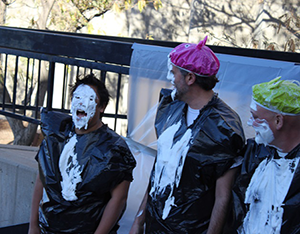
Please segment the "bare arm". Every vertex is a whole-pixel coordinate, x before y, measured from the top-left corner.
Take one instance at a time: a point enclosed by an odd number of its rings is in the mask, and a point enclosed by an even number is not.
[[[38,173],[36,180],[33,194],[31,210],[30,222],[29,229],[29,234],[38,234],[40,233],[39,222],[39,204],[42,198],[43,190],[43,186]]]
[[[111,198],[108,203],[104,211],[103,215],[95,233],[96,234],[105,234],[109,233],[116,223],[126,205],[128,190],[129,190],[130,182],[128,181],[123,181],[123,182],[116,186],[111,193]]]
[[[237,168],[235,168],[228,171],[221,177],[216,181],[215,202],[212,213],[208,230],[207,234],[217,234],[222,233],[222,232],[225,222],[228,206],[231,196],[231,190],[233,183],[235,174],[237,170]]]
[[[143,234],[144,232],[144,230],[145,216],[146,218],[145,211],[148,198],[148,191],[146,191],[146,192],[143,199],[136,216],[133,224],[129,233],[130,234]]]

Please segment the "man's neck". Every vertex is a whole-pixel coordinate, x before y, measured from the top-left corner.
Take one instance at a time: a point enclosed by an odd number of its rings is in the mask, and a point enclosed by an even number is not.
[[[198,88],[198,91],[196,90],[190,93],[190,95],[186,102],[190,108],[191,107],[192,109],[196,109],[200,110],[201,109],[208,104],[211,99],[213,98],[214,94],[213,90],[207,91],[206,91],[202,89],[200,91]]]
[[[295,138],[291,137],[287,137],[281,140],[281,142],[277,144],[277,148],[278,148],[284,153],[288,153],[294,149],[294,148],[300,144],[300,137],[299,135]]]
[[[75,128],[75,130],[76,134],[80,135],[89,133],[94,131],[101,127],[103,125],[102,121],[98,121],[98,122],[92,125],[88,125],[88,128],[87,129],[81,128],[82,129]]]

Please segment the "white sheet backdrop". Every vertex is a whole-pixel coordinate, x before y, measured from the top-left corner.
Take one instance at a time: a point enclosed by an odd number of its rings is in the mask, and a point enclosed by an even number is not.
[[[130,72],[128,114],[128,133],[127,142],[137,161],[137,166],[133,172],[134,180],[130,188],[126,212],[120,222],[121,227],[119,233],[124,234],[128,233],[147,186],[150,173],[156,152],[156,139],[154,127],[154,119],[158,102],[160,89],[172,87],[170,83],[166,78],[167,70],[167,56],[173,48],[134,44],[130,68]],[[246,138],[254,137],[254,132],[251,127],[247,126],[247,121],[250,116],[249,108],[251,99],[251,89],[252,85],[268,81],[279,76],[283,79],[296,80],[300,81],[300,64],[289,62],[271,60],[221,54],[216,54],[220,61],[221,66],[217,75],[220,81],[214,89],[224,101],[232,107],[240,116],[242,120]]]

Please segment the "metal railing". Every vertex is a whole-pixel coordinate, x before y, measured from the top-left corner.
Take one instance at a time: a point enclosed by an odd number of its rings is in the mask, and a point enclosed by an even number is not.
[[[120,103],[124,90],[122,90],[122,83],[128,82],[129,69],[131,53],[131,44],[127,43],[93,38],[81,37],[78,35],[71,35],[57,34],[53,32],[40,31],[12,28],[0,27],[0,49],[1,59],[0,88],[0,114],[36,124],[40,124],[39,111],[42,106],[50,110],[55,110],[65,112],[69,112],[70,105],[69,94],[69,86],[73,84],[77,76],[83,76],[89,73],[93,73],[106,83],[113,99],[114,107],[103,116],[109,118],[114,119],[114,131],[116,128],[118,119],[126,119],[126,110],[120,111]],[[46,99],[43,103],[43,98],[46,93]]]
[[[117,126],[117,121],[122,120],[126,120],[126,103],[122,103],[122,98],[127,92],[124,84],[128,82],[129,76],[130,62],[132,51],[131,47],[133,43],[137,43],[155,45],[167,47],[176,47],[180,42],[159,41],[117,37],[103,36],[39,30],[5,27],[0,25],[0,52],[1,56],[0,71],[0,115],[16,118],[25,121],[38,124],[40,123],[39,113],[40,107],[44,106],[49,110],[55,110],[65,112],[69,112],[70,105],[69,94],[69,86],[73,84],[76,77],[91,72],[95,73],[101,80],[105,82],[113,97],[113,106],[107,110],[104,117],[114,120],[113,127],[115,131]],[[300,59],[300,53],[294,53],[214,46],[209,46],[213,51],[217,53],[278,60],[299,63]],[[46,93],[46,98],[44,102],[41,101]]]

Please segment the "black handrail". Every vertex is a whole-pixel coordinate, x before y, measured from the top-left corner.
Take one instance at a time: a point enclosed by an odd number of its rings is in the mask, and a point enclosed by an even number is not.
[[[128,77],[133,43],[137,43],[168,47],[172,48],[181,43],[177,42],[147,40],[130,38],[71,33],[63,32],[17,28],[0,26],[0,54],[4,55],[2,63],[2,78],[3,92],[2,99],[0,103],[0,114],[34,123],[40,123],[38,112],[41,106],[38,105],[38,98],[40,90],[41,80],[41,63],[46,62],[48,71],[47,92],[46,108],[68,113],[67,100],[68,87],[72,81],[72,77],[76,75],[80,75],[81,71],[99,73],[100,80],[105,81],[109,78],[108,73],[112,73],[116,75],[116,105],[114,109],[114,113],[107,113],[103,116],[115,119],[115,128],[117,119],[127,119],[126,113],[119,114],[119,108],[121,87],[121,83],[124,77]],[[300,53],[295,53],[238,48],[207,45],[217,53],[285,61],[293,62],[299,65],[300,57]],[[59,108],[53,106],[53,97],[55,85],[55,73],[59,64],[63,64],[62,80],[63,78],[62,98]],[[27,62],[24,89],[24,97],[23,106],[16,101],[20,91],[18,86],[21,75],[20,62],[25,58]],[[13,89],[10,94],[12,101],[7,100],[6,93],[8,89],[8,76],[14,77]],[[15,65],[9,62],[10,57],[15,57]],[[26,115],[28,111],[33,111],[34,117]],[[30,100],[31,95],[35,95],[34,103]],[[33,85],[35,81],[38,85],[35,91]],[[32,70],[31,75],[28,70]],[[74,69],[70,72],[70,68]]]

